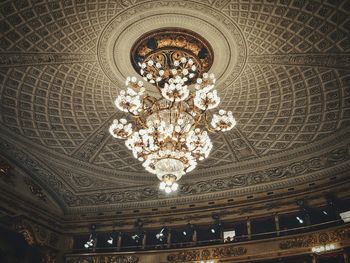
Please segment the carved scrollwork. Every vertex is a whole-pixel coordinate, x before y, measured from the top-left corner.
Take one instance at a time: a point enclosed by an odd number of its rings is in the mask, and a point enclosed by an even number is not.
[[[30,225],[24,221],[16,221],[13,227],[15,231],[22,235],[28,245],[35,245],[36,243],[35,237],[32,229]]]
[[[167,260],[170,262],[186,262],[191,261],[200,260],[200,250],[191,250],[189,251],[184,251],[176,254],[172,254],[168,255]]]
[[[136,263],[140,260],[137,256],[131,255],[104,255],[100,256],[67,256],[66,259],[66,263]]]
[[[308,247],[312,245],[317,243],[317,236],[315,235],[307,235],[309,236],[297,237],[280,243],[280,249],[284,249],[299,248]]]
[[[350,160],[350,151],[348,151],[348,145],[345,145],[315,157],[285,165],[282,165],[266,169],[259,172],[252,172],[216,179],[185,184],[181,185],[179,191],[183,195],[192,195],[206,193],[210,193],[237,188],[243,186],[250,186],[279,180],[283,178],[290,178],[331,167]],[[60,194],[68,206],[74,207],[84,205],[99,205],[120,203],[127,202],[148,201],[163,198],[165,197],[160,195],[157,189],[146,187],[137,191],[131,190],[127,190],[113,191],[101,193],[91,193],[79,195],[74,195],[54,174],[31,157],[19,149],[8,143],[0,140],[0,148],[4,150],[9,157],[22,164],[25,169],[35,174],[41,180],[46,183],[54,189],[56,193]],[[83,184],[90,184],[90,181],[84,181]]]
[[[341,229],[339,230],[331,231],[327,232],[323,232],[318,234],[312,234],[301,236],[300,236],[290,239],[284,241],[279,244],[280,249],[286,250],[284,249],[300,248],[311,247],[315,245],[321,244],[325,244],[333,242],[339,242],[343,240],[348,239],[350,238],[349,235],[350,229]]]
[[[17,218],[19,219],[16,219],[13,225],[13,229],[17,232],[21,234],[29,245],[35,245],[43,247],[52,248],[56,248],[58,243],[59,238],[57,234],[39,225],[22,218]],[[46,252],[49,251],[48,249]]]
[[[224,247],[209,249],[197,250],[193,250],[183,251],[179,253],[175,254],[169,254],[167,258],[168,262],[183,262],[194,261],[203,260],[214,259],[239,256],[245,255],[247,253],[247,249],[245,247],[229,246],[224,246]]]
[[[13,180],[14,175],[15,174],[11,173],[11,166],[4,160],[0,157],[0,177],[5,183],[10,184],[13,186],[15,186],[15,184]]]
[[[241,256],[246,254],[247,253],[247,249],[244,247],[226,246],[227,247],[218,248],[214,248],[213,250],[212,257],[215,258],[231,257],[236,256]]]
[[[307,159],[302,161],[294,162],[288,165],[278,166],[257,172],[252,172],[245,174],[240,174],[224,178],[198,182],[192,185],[187,185],[180,188],[182,194],[188,194],[203,193],[227,190],[241,186],[248,186],[280,180],[280,179],[294,177],[306,174],[315,171],[321,170],[333,166],[350,159],[350,154],[347,150],[347,146],[342,146],[325,154]],[[216,186],[220,184],[220,188]]]
[[[30,178],[29,177],[25,177],[24,180],[30,191],[30,192],[40,200],[45,202],[47,201],[47,197],[43,191],[43,189]]]

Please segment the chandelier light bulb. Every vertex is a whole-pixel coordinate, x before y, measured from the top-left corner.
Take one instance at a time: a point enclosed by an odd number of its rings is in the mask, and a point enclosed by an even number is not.
[[[179,185],[177,183],[173,183],[171,187],[172,192],[173,191],[177,191]]]
[[[213,73],[201,73],[199,65],[195,59],[190,57],[182,57],[167,64],[162,61],[146,60],[139,64],[139,71],[144,80],[156,86],[158,93],[157,97],[147,93],[143,82],[135,77],[126,77],[126,89],[121,91],[115,101],[115,105],[120,111],[129,113],[134,119],[133,123],[125,119],[114,120],[108,131],[117,139],[125,139],[126,146],[132,153],[135,158],[142,162],[145,170],[156,175],[160,179],[159,189],[167,194],[177,191],[179,187],[178,181],[181,177],[195,169],[199,161],[206,159],[209,155],[213,146],[208,132],[229,131],[237,124],[231,111],[220,110],[214,114],[210,123],[208,111],[217,107],[220,103],[220,98],[215,87],[216,80]],[[190,88],[193,83],[195,89]],[[196,75],[198,79],[193,79]]]
[[[161,190],[164,190],[166,186],[166,183],[165,182],[161,182],[159,186],[160,191]]]
[[[172,192],[171,188],[167,186],[166,188],[165,186],[165,192],[168,194]]]

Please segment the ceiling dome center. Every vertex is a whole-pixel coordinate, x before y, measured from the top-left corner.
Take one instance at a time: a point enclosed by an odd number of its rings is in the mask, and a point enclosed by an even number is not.
[[[186,57],[192,59],[197,68],[197,75],[200,75],[205,72],[208,72],[212,65],[214,60],[214,53],[212,48],[208,41],[198,34],[190,30],[181,28],[161,28],[156,30],[151,31],[144,34],[135,41],[131,49],[131,62],[134,68],[138,72],[140,72],[140,62],[147,60],[153,60],[157,61],[167,68],[170,68],[174,61],[178,61],[182,57]]]

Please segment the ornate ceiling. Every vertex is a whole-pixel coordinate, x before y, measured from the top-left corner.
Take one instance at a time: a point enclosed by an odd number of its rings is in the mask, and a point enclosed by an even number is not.
[[[1,2],[0,77],[0,153],[12,166],[31,177],[60,208],[62,213],[67,215],[125,209],[161,207],[171,204],[185,204],[248,195],[301,185],[344,173],[350,169],[350,1],[287,1],[231,1],[227,0],[155,1],[130,0],[118,1],[47,1],[13,0]],[[109,125],[118,115],[113,103],[119,88],[123,88],[123,78],[129,74],[136,75],[130,60],[130,51],[133,41],[147,31],[170,26],[183,28],[197,32],[207,40],[213,48],[215,62],[210,70],[218,75],[218,89],[224,107],[233,111],[238,122],[235,129],[224,135],[212,135],[214,147],[209,159],[201,164],[198,169],[184,178],[178,195],[167,196],[157,190],[157,178],[145,172],[140,164],[124,146],[124,142],[112,138],[108,132]]]

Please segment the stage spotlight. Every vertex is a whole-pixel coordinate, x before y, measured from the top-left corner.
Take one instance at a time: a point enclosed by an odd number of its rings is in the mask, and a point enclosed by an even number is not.
[[[131,236],[133,240],[137,243],[140,243],[142,239],[142,234],[136,234],[132,236]]]
[[[304,222],[305,221],[298,216],[296,216],[296,218],[300,224],[303,224]]]
[[[112,245],[114,240],[112,236],[111,235],[107,241],[108,244]]]
[[[91,233],[88,240],[84,245],[84,247],[87,248],[93,247],[94,240],[92,235]]]
[[[222,232],[223,228],[222,221],[221,223],[220,216],[218,214],[214,214],[213,216],[212,214],[212,217],[214,221],[213,225],[212,225],[210,230],[212,234],[218,235]]]
[[[165,239],[166,233],[166,229],[167,228],[163,227],[160,232],[156,234],[156,238],[160,241],[163,242]]]
[[[194,232],[194,225],[193,225],[189,223],[188,223],[184,229],[182,233],[183,235],[184,236],[190,238],[193,236]]]
[[[113,231],[110,235],[107,241],[108,244],[113,245],[113,244],[117,238],[118,234],[113,230]]]
[[[132,236],[132,239],[136,241],[137,240],[140,238],[139,235],[136,234]]]
[[[163,241],[164,235],[163,233],[158,233],[160,234],[156,234],[156,238],[160,241]]]

